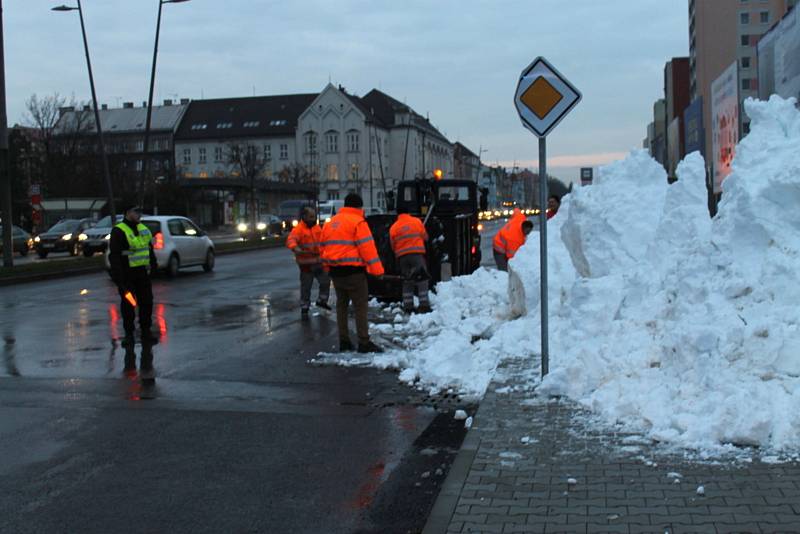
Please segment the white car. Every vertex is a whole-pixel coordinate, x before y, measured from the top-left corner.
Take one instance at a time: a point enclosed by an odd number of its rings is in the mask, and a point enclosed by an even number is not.
[[[153,236],[153,243],[158,269],[164,270],[169,277],[175,276],[180,268],[195,266],[201,266],[207,272],[213,271],[215,263],[215,256],[214,245],[210,238],[196,225],[188,218],[180,216],[143,216],[141,222],[149,228]],[[108,250],[106,250],[106,266],[110,267],[108,260]]]

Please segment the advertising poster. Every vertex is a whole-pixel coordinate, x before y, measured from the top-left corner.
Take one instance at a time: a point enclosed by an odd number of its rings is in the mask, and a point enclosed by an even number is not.
[[[721,193],[723,181],[730,173],[736,145],[739,139],[739,107],[738,84],[738,62],[734,61],[711,85],[711,117],[712,139],[712,154],[710,158],[713,167],[714,185],[714,193]]]

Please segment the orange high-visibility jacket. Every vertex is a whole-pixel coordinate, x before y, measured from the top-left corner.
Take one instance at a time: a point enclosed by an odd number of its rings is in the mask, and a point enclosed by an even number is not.
[[[365,267],[369,274],[379,276],[384,274],[384,269],[377,252],[372,234],[364,217],[363,210],[356,208],[344,207],[322,228],[320,247],[323,264],[328,267],[339,267],[344,266]]]
[[[293,228],[286,241],[286,246],[295,253],[295,258],[298,265],[304,266],[320,264],[321,263],[319,243],[321,239],[322,229],[318,224],[310,228],[304,221],[300,221],[297,226]]]
[[[390,237],[392,249],[397,258],[410,254],[425,254],[425,243],[428,239],[428,235],[422,221],[416,217],[408,214],[399,214],[396,221],[390,228]]]
[[[518,249],[525,243],[526,237],[522,231],[522,224],[526,219],[525,215],[519,210],[515,210],[513,215],[509,221],[496,235],[493,241],[493,250],[504,255],[509,259],[513,257]]]

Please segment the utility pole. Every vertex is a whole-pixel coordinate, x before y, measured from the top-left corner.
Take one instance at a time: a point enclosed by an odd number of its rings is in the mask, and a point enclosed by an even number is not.
[[[5,86],[3,35],[2,0],[0,0],[0,176],[3,185],[2,226],[3,258],[3,265],[8,268],[13,267],[12,218],[12,194],[10,170],[8,162],[8,143],[7,120]]]

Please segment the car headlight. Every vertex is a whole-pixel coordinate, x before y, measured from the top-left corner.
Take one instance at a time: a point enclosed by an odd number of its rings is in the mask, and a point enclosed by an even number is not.
[[[70,233],[63,235],[61,239],[65,241],[68,241],[72,239],[72,234]]]
[[[248,229],[248,225],[244,223],[240,223],[237,227],[238,231],[241,232],[246,232]]]
[[[87,239],[88,239],[88,237],[85,233],[81,233],[78,237],[78,238],[79,241],[83,241]]]
[[[298,221],[296,220],[292,220],[292,224],[291,222],[293,228],[298,226]]]
[[[29,248],[33,246],[34,240],[32,239],[28,239],[27,244]]]
[[[35,236],[33,240],[35,243],[39,243],[41,240],[39,236]]]
[[[477,227],[477,229],[479,232],[483,230],[483,228],[484,228],[482,224],[478,224]]]
[[[110,240],[110,236],[111,238],[110,234],[106,234],[104,238],[104,240]]]
[[[262,223],[258,223],[256,227],[258,229],[256,230],[262,231],[266,229],[267,227],[267,225],[265,223],[261,222]]]

